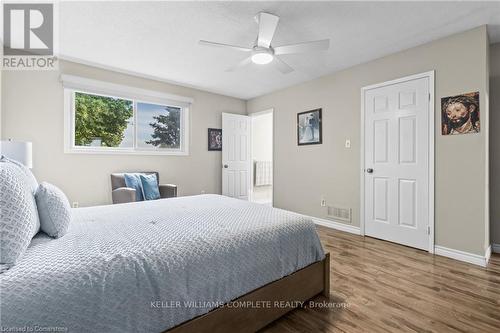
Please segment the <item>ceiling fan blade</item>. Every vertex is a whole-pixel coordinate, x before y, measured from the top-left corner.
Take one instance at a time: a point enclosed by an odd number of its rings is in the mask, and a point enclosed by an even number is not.
[[[260,12],[258,15],[259,31],[257,43],[258,46],[261,47],[269,48],[279,21],[279,17],[265,12]]]
[[[290,72],[294,71],[294,69],[279,58],[278,57],[274,57],[273,63],[274,62],[277,68],[281,73],[286,74],[290,73]]]
[[[244,47],[232,45],[219,43],[202,40],[200,40],[199,43],[200,45],[204,45],[208,46],[217,47],[229,48],[241,51],[246,51],[244,52],[253,51],[251,50],[253,49]]]
[[[240,68],[245,66],[251,62],[251,57],[248,57],[246,58],[235,65],[230,67],[225,70],[227,72],[232,72]]]
[[[322,40],[314,41],[282,46],[274,47],[274,52],[276,55],[289,54],[303,53],[317,51],[324,51],[329,49],[330,39],[326,39]]]

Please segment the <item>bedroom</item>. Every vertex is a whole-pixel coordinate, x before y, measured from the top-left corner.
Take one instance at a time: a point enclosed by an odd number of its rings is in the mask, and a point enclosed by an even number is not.
[[[500,328],[500,205],[499,150],[500,60],[500,2],[133,2],[12,2],[2,3],[2,50],[0,131],[2,159],[1,168],[0,323],[2,330],[38,329],[75,332],[317,332],[456,331],[497,332]],[[255,124],[266,117],[265,127]]]

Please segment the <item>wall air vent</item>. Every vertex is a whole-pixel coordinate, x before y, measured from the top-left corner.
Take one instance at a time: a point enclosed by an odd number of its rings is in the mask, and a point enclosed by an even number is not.
[[[327,217],[330,219],[343,221],[351,223],[352,210],[349,208],[342,208],[338,207],[328,206],[327,209]]]

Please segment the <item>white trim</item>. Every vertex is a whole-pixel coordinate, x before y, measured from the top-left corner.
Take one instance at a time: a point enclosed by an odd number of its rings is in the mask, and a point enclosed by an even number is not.
[[[429,92],[430,96],[429,101],[429,147],[428,151],[429,161],[428,170],[429,174],[428,185],[429,191],[428,196],[429,204],[428,208],[429,228],[429,253],[434,253],[435,249],[435,134],[436,130],[435,125],[435,71],[426,72],[429,78]]]
[[[383,82],[378,83],[371,85],[363,87],[362,90],[369,90],[373,89],[401,83],[409,81],[411,81],[422,78],[434,76],[435,70],[425,72],[411,75]]]
[[[274,163],[275,159],[274,153],[275,153],[274,145],[275,133],[275,123],[274,108],[270,108],[265,110],[246,114],[251,118],[254,118],[268,114],[272,114],[272,148],[271,146],[272,152],[272,168],[273,172],[272,177],[272,183],[271,187],[272,189],[271,206],[275,207],[274,206],[274,197],[275,189],[274,185],[275,173]],[[250,192],[250,196],[249,201],[253,201],[253,188],[254,174],[253,151],[253,133],[252,131],[250,143],[251,142],[250,148],[251,150],[251,183],[250,185],[252,189]],[[253,125],[252,130],[253,132]]]
[[[443,256],[457,260],[477,265],[484,267],[486,267],[489,258],[488,256],[488,249],[484,256],[479,255],[466,252],[458,250],[448,248],[440,246],[435,246],[435,254],[438,255]]]
[[[363,87],[361,90],[361,113],[360,117],[361,121],[360,134],[360,209],[360,213],[359,217],[360,221],[360,235],[365,236],[365,90]]]
[[[486,250],[485,257],[485,262],[487,265],[489,261],[492,253],[492,247],[490,244]]]
[[[174,95],[117,84],[75,76],[62,74],[61,79],[64,89],[64,141],[63,151],[67,154],[130,155],[156,155],[185,156],[189,156],[190,128],[190,109],[193,99],[186,97]],[[133,147],[129,148],[76,147],[74,141],[74,130],[75,126],[74,111],[74,92],[79,92],[120,98],[132,100],[134,104],[134,123],[137,124],[137,102],[154,103],[182,108],[181,119],[181,144],[180,149],[157,149],[137,148],[136,137],[136,132],[137,128],[134,129],[134,142]]]
[[[360,155],[361,166],[360,175],[360,235],[365,235],[365,185],[365,169],[365,147],[364,143],[365,137],[364,133],[365,127],[365,92],[368,90],[381,87],[423,78],[429,78],[429,91],[430,95],[429,102],[429,147],[428,151],[429,159],[429,192],[428,196],[429,202],[429,226],[430,228],[428,253],[434,253],[435,249],[435,215],[434,217],[435,203],[434,199],[435,191],[435,103],[435,70],[417,74],[393,80],[366,86],[361,88],[361,124]]]
[[[64,151],[65,154],[84,154],[107,155],[143,155],[147,156],[149,155],[154,156],[158,155],[175,156],[188,156],[190,152],[184,151],[179,151],[167,150],[163,151],[157,150],[143,150],[121,149],[117,149],[109,148],[101,149],[98,147],[94,149],[91,147],[80,148],[76,147],[70,148],[65,146]]]
[[[158,100],[162,103],[172,103],[177,104],[180,106],[186,106],[185,103],[190,104],[194,102],[193,98],[160,92],[158,91],[139,88],[97,80],[71,75],[61,74],[60,78],[64,88],[79,90],[82,90],[99,94],[105,93],[111,95],[139,100],[144,98],[149,102],[154,102],[150,99]]]
[[[495,253],[500,253],[500,244],[496,244],[494,242],[491,246],[492,252]]]
[[[315,224],[342,231],[358,235],[360,235],[360,228],[356,226],[349,225],[344,223],[337,222],[330,220],[313,217],[308,217],[312,219]]]
[[[256,117],[271,113],[275,112],[274,111],[274,108],[270,108],[265,110],[256,112],[248,113],[248,116],[252,117]]]
[[[73,118],[71,110],[72,108],[71,103],[72,105],[72,92],[67,89],[63,89],[64,97],[64,106],[63,110],[64,116],[64,128],[63,149],[64,153],[72,152],[70,148],[74,146],[74,136],[72,135],[73,131],[73,122],[72,118]]]

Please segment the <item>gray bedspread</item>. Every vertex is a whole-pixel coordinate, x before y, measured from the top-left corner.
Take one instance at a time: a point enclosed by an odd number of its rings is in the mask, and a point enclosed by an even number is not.
[[[2,329],[13,327],[33,327],[72,332],[160,332],[213,309],[217,304],[230,301],[246,293],[324,258],[324,253],[312,222],[303,216],[282,210],[216,195],[202,195],[135,203],[74,209],[72,222],[68,233],[60,239],[52,239],[43,234],[37,235],[18,264],[0,276],[0,325]]]

